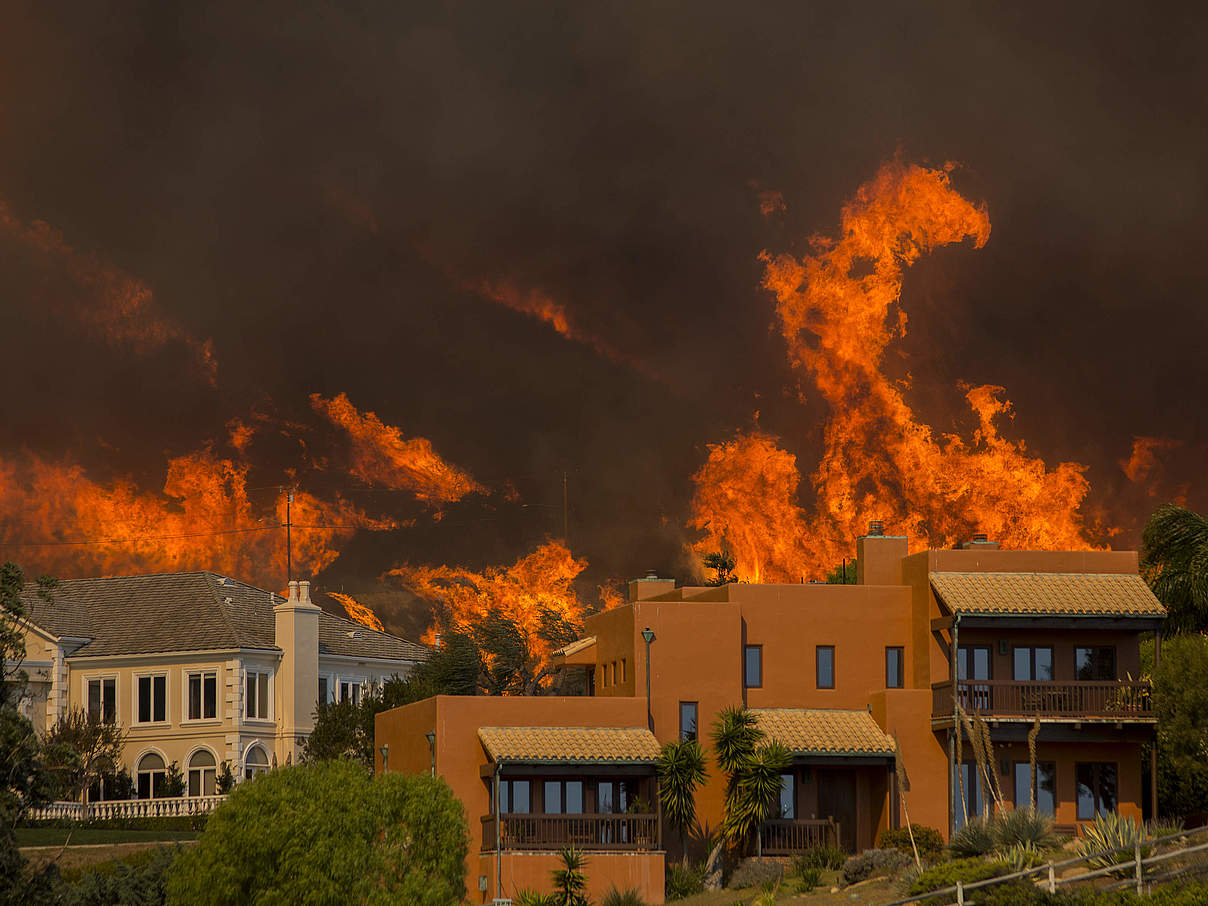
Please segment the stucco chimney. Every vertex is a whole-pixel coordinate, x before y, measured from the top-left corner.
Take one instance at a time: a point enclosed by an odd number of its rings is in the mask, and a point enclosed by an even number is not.
[[[987,534],[979,532],[973,534],[970,539],[960,543],[959,548],[965,550],[991,550],[998,549],[999,545],[997,542],[990,541]]]
[[[885,535],[882,521],[871,521],[868,534],[857,538],[857,584],[866,585],[902,585],[902,574],[901,563],[908,553],[906,536]]]
[[[275,681],[276,697],[276,719],[281,737],[278,752],[283,760],[291,754],[296,762],[301,753],[302,744],[297,739],[304,739],[313,729],[313,712],[318,692],[318,646],[320,609],[311,602],[309,581],[290,581],[288,599],[274,607],[276,645],[283,651]]]
[[[660,579],[655,571],[650,571],[646,577],[629,581],[627,598],[629,602],[644,600],[675,590],[675,579]]]

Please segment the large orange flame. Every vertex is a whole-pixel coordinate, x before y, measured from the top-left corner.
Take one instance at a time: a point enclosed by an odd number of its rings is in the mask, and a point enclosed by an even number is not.
[[[547,658],[556,646],[538,636],[544,610],[574,624],[580,624],[592,608],[577,595],[573,582],[588,564],[586,560],[575,557],[561,541],[549,541],[509,566],[489,567],[479,572],[460,567],[403,565],[387,573],[419,596],[433,603],[433,623],[424,640],[432,643],[437,634],[451,630],[464,631],[482,623],[493,610],[515,622],[525,632],[532,652],[542,658]]]
[[[137,279],[102,261],[94,254],[80,252],[67,243],[62,234],[43,221],[24,224],[0,200],[0,237],[19,244],[25,257],[53,274],[64,274],[74,283],[74,289],[66,295],[50,294],[45,303],[67,310],[77,320],[112,344],[131,348],[140,353],[150,352],[173,342],[181,342],[189,348],[202,375],[211,385],[215,385],[217,366],[211,340],[198,340],[160,310],[149,287]]]
[[[482,493],[486,490],[466,472],[448,463],[437,454],[429,440],[421,437],[404,438],[398,428],[385,424],[372,412],[359,412],[345,394],[327,400],[318,394],[312,394],[309,400],[316,411],[347,432],[351,442],[351,471],[365,482],[390,488],[412,490],[418,499],[434,506],[455,502],[470,493]]]
[[[203,451],[170,460],[162,494],[144,493],[126,480],[104,485],[89,478],[78,465],[48,462],[35,457],[0,462],[0,540],[5,556],[21,560],[32,571],[70,577],[181,570],[209,569],[274,588],[280,585],[286,566],[285,499],[280,495],[262,508],[254,507],[247,492],[247,466]],[[293,564],[297,574],[313,574],[336,559],[340,545],[360,528],[382,530],[394,527],[393,521],[372,519],[341,498],[326,502],[299,490],[291,506]]]
[[[326,592],[329,596],[339,602],[344,608],[348,616],[352,620],[377,631],[385,631],[385,627],[372,609],[356,600],[351,596],[343,593],[333,592]]]
[[[817,503],[808,518],[797,507],[794,459],[763,434],[741,435],[730,443],[710,447],[709,460],[698,475],[691,524],[707,534],[693,548],[699,554],[727,547],[737,556],[740,578],[793,582],[838,564],[871,519],[879,519],[917,545],[948,546],[976,530],[986,532],[1007,547],[1073,549],[1088,548],[1080,507],[1089,487],[1080,464],[1064,463],[1051,467],[999,433],[998,423],[1011,407],[1001,387],[977,386],[964,394],[977,422],[968,439],[952,433],[939,437],[917,418],[904,396],[910,381],[892,381],[881,368],[888,344],[905,333],[906,313],[897,308],[905,269],[936,247],[966,241],[982,247],[991,233],[988,214],[952,189],[948,168],[932,169],[895,161],[884,165],[842,210],[839,239],[813,238],[811,255],[765,254],[764,286],[775,295],[778,320],[793,365],[811,378],[832,411],[824,430],[822,458],[811,480]]]

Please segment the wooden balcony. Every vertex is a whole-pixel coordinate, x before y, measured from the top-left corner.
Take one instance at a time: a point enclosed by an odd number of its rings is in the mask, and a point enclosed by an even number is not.
[[[955,685],[958,701],[967,713],[993,719],[1032,720],[1037,717],[1046,721],[1151,722],[1155,719],[1149,682],[1136,681],[1043,681],[961,680]],[[950,681],[933,684],[933,722],[951,717],[953,712],[953,688]]]
[[[499,836],[499,848],[503,850],[558,850],[571,846],[586,850],[631,851],[657,850],[661,848],[657,814],[506,814],[501,815],[501,832]],[[496,851],[495,815],[482,817],[482,851]]]
[[[797,854],[811,848],[822,846],[839,847],[839,824],[829,819],[770,819],[762,824],[761,837],[762,854],[768,856],[784,856]]]

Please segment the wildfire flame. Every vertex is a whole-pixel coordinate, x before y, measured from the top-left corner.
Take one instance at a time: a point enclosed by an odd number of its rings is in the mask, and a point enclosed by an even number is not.
[[[937,438],[930,427],[920,422],[904,397],[909,380],[892,381],[882,370],[883,355],[892,341],[906,334],[906,314],[897,307],[905,269],[939,246],[967,241],[980,248],[990,236],[990,221],[985,209],[966,200],[950,186],[950,166],[935,170],[896,161],[888,163],[843,207],[838,240],[814,236],[810,255],[764,254],[764,286],[775,295],[778,321],[793,366],[809,376],[830,407],[821,459],[811,479],[816,503],[809,515],[798,507],[796,461],[765,434],[741,434],[729,443],[710,446],[708,460],[697,476],[691,524],[707,534],[692,547],[698,555],[725,548],[737,556],[739,577],[791,583],[838,564],[871,519],[882,520],[920,545],[947,546],[981,530],[1010,548],[1087,549],[1080,507],[1088,490],[1084,466],[1068,462],[1051,467],[999,433],[998,423],[1012,408],[1001,387],[978,386],[964,393],[977,423],[968,440],[954,433]]]
[[[371,608],[357,601],[350,595],[334,592],[326,592],[330,597],[338,601],[344,608],[349,618],[369,628],[385,632],[385,627]]]
[[[491,611],[496,611],[518,624],[526,634],[531,651],[545,659],[557,646],[538,636],[544,610],[578,626],[592,609],[575,593],[574,580],[587,566],[587,560],[575,557],[561,541],[549,541],[509,566],[488,567],[479,573],[459,566],[401,566],[387,573],[420,597],[433,603],[433,623],[423,640],[433,643],[437,634],[451,630],[464,631],[483,622]]]
[[[47,304],[67,308],[76,319],[112,344],[130,347],[141,353],[151,352],[173,342],[182,342],[191,350],[199,371],[212,386],[216,384],[217,365],[211,340],[197,340],[160,311],[150,288],[137,279],[102,261],[94,254],[80,252],[67,243],[61,233],[43,221],[24,224],[0,200],[0,236],[21,245],[27,259],[54,274],[65,274],[75,286],[75,293],[48,294]]]
[[[246,466],[204,450],[170,460],[162,494],[145,493],[123,479],[106,486],[92,479],[76,464],[47,462],[35,456],[0,462],[0,545],[20,550],[20,558],[32,570],[67,577],[204,569],[240,577],[273,589],[280,583],[286,564],[285,501],[279,494],[271,509],[255,508],[248,495]],[[360,529],[383,530],[395,527],[394,521],[373,519],[339,497],[329,502],[299,490],[291,506],[293,563],[300,572],[314,574],[336,559],[340,545]]]
[[[486,489],[465,472],[442,459],[427,439],[420,437],[405,439],[398,428],[385,424],[372,412],[359,412],[344,393],[330,399],[324,399],[320,394],[312,394],[310,398],[313,408],[347,433],[351,442],[351,472],[366,482],[395,489],[407,489],[413,491],[418,499],[432,506],[455,502],[470,493],[484,493]]]

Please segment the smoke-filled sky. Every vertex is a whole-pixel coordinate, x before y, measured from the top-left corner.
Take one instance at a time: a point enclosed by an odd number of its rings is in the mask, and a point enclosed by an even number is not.
[[[903,274],[900,304],[909,328],[885,353],[884,368],[936,436],[977,427],[964,397],[970,386],[1001,385],[1015,408],[998,430],[1050,465],[1085,464],[1087,541],[1129,548],[1153,505],[1174,496],[1201,507],[1208,432],[1208,315],[1202,274],[1208,257],[1208,15],[1135,4],[340,3],[88,4],[3,0],[0,42],[0,384],[6,389],[0,458],[78,466],[89,481],[160,493],[171,460],[203,450],[244,463],[251,511],[269,513],[286,482],[395,530],[348,529],[325,578],[357,589],[402,562],[482,565],[512,562],[562,531],[563,472],[567,473],[570,545],[593,583],[646,573],[685,575],[693,479],[714,446],[758,428],[796,456],[806,511],[830,407],[787,351],[759,253],[808,255],[810,235],[837,235],[842,206],[890,160],[935,167],[953,160],[952,188],[989,214],[989,239],[937,247]],[[410,478],[391,491],[351,455],[328,407],[340,397],[408,438],[421,438],[475,491],[438,509]],[[9,511],[2,557],[37,563],[45,549],[11,544],[74,537],[72,527],[25,524]],[[1125,470],[1136,437],[1153,438],[1154,463]],[[254,430],[238,457],[229,439],[234,421]],[[224,527],[210,511],[199,531]]]

